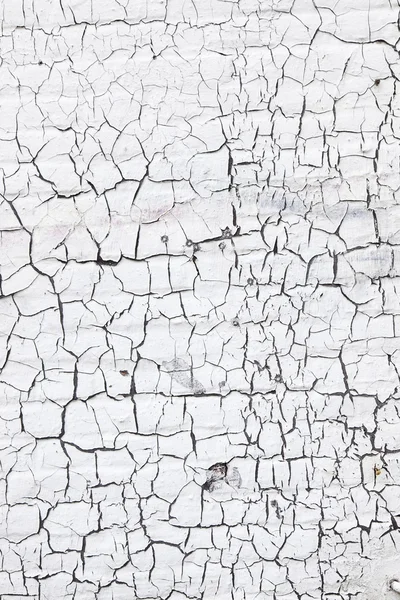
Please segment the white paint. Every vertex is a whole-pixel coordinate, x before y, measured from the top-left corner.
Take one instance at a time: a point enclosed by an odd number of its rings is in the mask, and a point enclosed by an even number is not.
[[[400,555],[399,266],[400,223],[398,5],[390,0],[348,2],[325,0],[59,0],[4,0],[1,5],[0,122],[0,292],[0,467],[0,600],[232,599],[237,600],[394,600]]]
[[[392,580],[390,584],[391,589],[397,593],[400,593],[400,582],[395,580]]]

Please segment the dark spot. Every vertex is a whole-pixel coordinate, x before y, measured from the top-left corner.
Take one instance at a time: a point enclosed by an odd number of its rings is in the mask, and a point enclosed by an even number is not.
[[[271,507],[275,509],[275,513],[277,518],[280,518],[281,516],[281,509],[280,509],[277,501],[276,500],[272,500],[271,503]]]
[[[193,246],[193,252],[196,252],[200,250],[200,245],[196,243],[194,243]]]
[[[271,508],[274,508],[275,510],[275,514],[278,519],[282,518],[281,517],[282,512],[277,501],[278,500],[271,500]]]
[[[220,463],[216,463],[211,466],[208,470],[211,472],[222,476],[225,477],[227,473],[227,463],[221,462]]]
[[[227,238],[231,238],[233,234],[232,233],[230,229],[231,228],[226,227],[222,232],[222,237],[226,239]]]
[[[120,370],[120,374],[123,376],[128,376],[129,374],[130,373],[126,370]]]
[[[374,83],[375,83],[376,86],[379,86],[381,82],[381,81],[380,79],[376,79]]]
[[[38,65],[43,65],[43,61],[41,60],[39,60],[38,63]]]
[[[235,318],[232,322],[233,326],[238,327],[239,325],[239,321],[236,319]]]
[[[169,239],[167,235],[163,235],[161,236],[161,240],[163,243],[167,243],[169,240]]]
[[[277,374],[274,379],[275,379],[276,382],[281,383],[283,380],[282,376],[279,374]]]
[[[217,482],[224,480],[227,474],[227,470],[228,468],[226,463],[217,463],[208,468],[208,474],[206,482],[202,486],[203,490],[209,491],[213,491],[214,487],[219,484]]]
[[[248,285],[252,286],[254,283],[254,279],[252,278],[248,278],[247,281]]]

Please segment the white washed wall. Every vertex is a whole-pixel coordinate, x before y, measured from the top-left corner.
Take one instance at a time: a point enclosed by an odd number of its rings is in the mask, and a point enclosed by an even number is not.
[[[0,600],[198,600],[373,600],[399,597],[388,589],[389,579],[400,575],[400,129],[398,3],[391,0],[1,0],[2,26],[0,76],[1,381]]]

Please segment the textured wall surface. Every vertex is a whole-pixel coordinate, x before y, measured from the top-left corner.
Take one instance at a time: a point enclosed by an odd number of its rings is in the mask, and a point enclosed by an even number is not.
[[[1,372],[0,377],[0,596],[2,600],[200,600],[379,600],[398,596],[388,590],[388,578],[400,575],[400,133],[398,4],[393,0],[1,0],[0,85]]]

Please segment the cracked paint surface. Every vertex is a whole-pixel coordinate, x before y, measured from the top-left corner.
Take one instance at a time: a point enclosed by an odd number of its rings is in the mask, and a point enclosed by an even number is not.
[[[0,372],[0,600],[111,600],[152,599],[357,600],[397,597],[385,587],[387,578],[400,575],[400,132],[398,3],[393,0],[4,0],[0,6],[0,227],[1,231]]]

